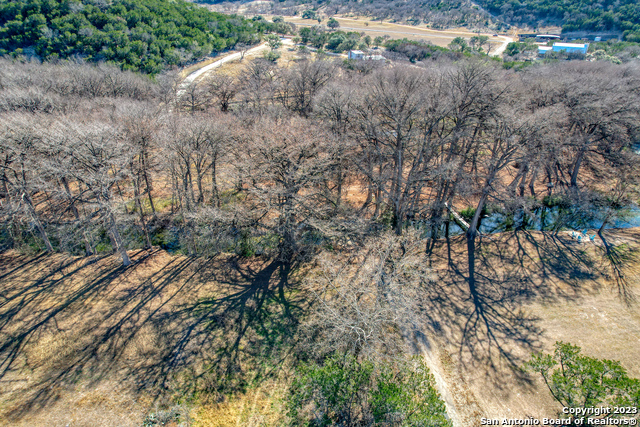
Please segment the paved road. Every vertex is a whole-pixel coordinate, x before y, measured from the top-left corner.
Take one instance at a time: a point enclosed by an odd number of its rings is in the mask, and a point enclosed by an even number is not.
[[[228,55],[191,73],[183,80],[177,93],[178,96],[181,96],[185,91],[187,87],[191,84],[198,78],[214,69],[219,67],[227,62],[236,60],[241,58],[242,55],[241,52],[236,52]],[[267,48],[268,46],[265,42],[259,45],[248,50],[244,55],[248,54],[258,52]]]
[[[219,67],[225,63],[236,60],[241,58],[241,52],[237,52],[228,55],[189,74],[182,82],[177,94],[179,96],[183,94],[188,86],[194,82],[198,78],[214,69]],[[263,43],[250,49],[244,54],[247,55],[267,49],[269,44]],[[291,39],[281,38],[283,45],[293,45],[293,41]]]

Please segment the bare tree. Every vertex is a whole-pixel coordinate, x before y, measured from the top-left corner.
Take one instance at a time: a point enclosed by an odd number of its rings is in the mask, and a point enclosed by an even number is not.
[[[107,122],[95,120],[88,124],[83,123],[73,120],[67,120],[59,125],[64,127],[64,132],[69,136],[67,144],[63,147],[65,162],[59,165],[61,174],[71,177],[83,187],[83,192],[77,197],[93,211],[93,215],[100,218],[111,240],[113,248],[121,257],[125,267],[130,265],[131,261],[128,255],[126,246],[121,236],[117,219],[119,202],[117,201],[115,191],[117,186],[131,175],[129,167],[135,155],[124,141],[122,133],[114,126]]]
[[[2,121],[3,125],[0,129],[0,155],[2,159],[1,170],[2,187],[6,202],[4,208],[14,221],[20,216],[20,212],[23,211],[27,221],[35,226],[47,252],[53,252],[54,250],[45,229],[45,225],[38,211],[34,198],[44,186],[47,177],[39,173],[40,168],[38,164],[39,152],[42,148],[42,130],[37,116],[18,114],[3,117]]]
[[[239,170],[246,178],[249,197],[247,207],[260,227],[278,236],[278,258],[284,262],[291,262],[300,252],[300,234],[314,230],[313,221],[325,216],[328,205],[319,193],[318,188],[325,178],[328,169],[332,169],[330,147],[320,130],[309,132],[310,122],[301,119],[276,122],[266,118],[258,121],[242,135],[244,160]]]
[[[401,234],[412,198],[419,198],[421,175],[425,162],[419,121],[423,113],[425,86],[429,83],[424,71],[405,68],[394,68],[373,74],[366,84],[364,95],[359,100],[357,107],[359,122],[357,131],[362,149],[360,169],[375,185],[379,199],[381,194],[385,195],[393,215],[393,226],[397,234]],[[378,162],[377,167],[371,165],[372,161]]]
[[[327,182],[328,197],[332,199],[336,209],[340,209],[343,200],[344,186],[351,173],[349,173],[349,167],[353,159],[355,148],[350,137],[350,128],[354,122],[355,116],[354,104],[357,88],[344,82],[337,82],[328,85],[315,99],[314,103],[316,114],[324,123],[328,123],[331,131],[335,138],[335,145],[336,149],[332,151],[335,156],[334,162],[336,166],[334,173]],[[335,194],[332,198],[331,193]]]
[[[217,102],[222,112],[227,112],[231,103],[235,97],[238,91],[238,85],[233,77],[224,75],[215,75],[208,83],[208,90],[217,98]]]
[[[129,169],[132,175],[133,196],[136,209],[139,215],[141,228],[145,239],[145,247],[152,248],[142,203],[142,198],[146,195],[151,211],[155,215],[156,211],[152,195],[152,181],[151,174],[155,165],[153,157],[154,144],[157,139],[157,131],[160,124],[156,112],[151,105],[125,105],[122,109],[126,111],[120,117],[123,124],[123,131],[127,142],[131,147],[133,155],[130,159]]]
[[[245,55],[249,49],[250,47],[251,46],[245,43],[238,43],[235,45],[235,49],[240,52],[240,58],[241,62],[243,60]]]
[[[190,83],[185,86],[183,85],[178,97],[178,104],[180,108],[193,114],[199,112],[207,110],[209,108],[211,101],[211,93],[207,90],[205,82],[200,81]]]
[[[593,64],[571,61],[534,71],[547,81],[552,80],[552,88],[542,92],[547,96],[538,101],[556,105],[564,110],[565,121],[557,126],[555,133],[565,152],[565,159],[559,159],[560,174],[566,172],[569,186],[576,189],[581,170],[585,164],[589,165],[591,159],[604,159],[629,147],[636,133],[640,107],[637,94],[640,93],[640,77],[634,68],[621,67],[608,63]]]
[[[273,100],[275,71],[273,63],[262,59],[255,59],[248,63],[239,78],[239,85],[242,89],[239,96],[245,107],[248,107],[251,111],[260,113],[263,112],[267,104]]]
[[[278,96],[283,105],[303,116],[308,117],[311,112],[314,97],[318,92],[332,77],[335,72],[335,66],[332,62],[325,60],[321,60],[311,61],[305,60],[298,63],[293,67],[282,74],[279,79]]]
[[[333,352],[361,354],[374,358],[397,353],[403,349],[403,338],[419,321],[418,309],[422,288],[428,285],[432,277],[424,258],[423,243],[414,229],[401,237],[389,233],[368,240],[364,246],[350,256],[347,261],[338,260],[328,254],[319,256],[320,273],[306,286],[316,298],[315,308],[303,326],[309,337],[313,337],[313,342],[307,344],[322,356]]]

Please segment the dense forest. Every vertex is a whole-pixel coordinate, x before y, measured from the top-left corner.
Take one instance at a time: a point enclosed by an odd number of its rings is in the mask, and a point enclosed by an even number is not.
[[[593,32],[609,32],[618,31],[623,32],[624,38],[628,41],[640,42],[640,4],[634,0],[611,1],[579,0],[537,0],[517,1],[495,0],[479,0],[478,2],[488,10],[513,24],[524,24],[536,27],[545,24],[552,24],[561,25],[563,32],[577,31],[582,30]]]
[[[148,73],[157,73],[167,66],[180,65],[232,47],[237,43],[256,43],[269,24],[264,21],[253,22],[236,16],[222,15],[180,0],[170,2],[159,0],[74,1],[52,0],[0,1],[0,56],[11,52],[36,55],[43,59],[78,57],[93,61],[104,61],[116,64],[127,70],[138,70]]]

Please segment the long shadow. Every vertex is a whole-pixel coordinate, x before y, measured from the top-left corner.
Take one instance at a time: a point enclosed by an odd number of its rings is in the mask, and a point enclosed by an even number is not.
[[[637,302],[637,297],[632,287],[625,276],[624,271],[624,266],[637,258],[637,249],[629,248],[625,245],[621,247],[617,247],[608,240],[602,231],[598,231],[598,235],[603,245],[603,264],[612,271],[618,294],[622,301],[629,307]]]
[[[26,285],[16,279],[5,287],[8,291],[4,301],[0,305],[0,380],[11,369],[15,359],[24,345],[28,343],[35,333],[54,319],[70,305],[94,292],[99,291],[99,286],[115,278],[123,269],[119,267],[100,272],[101,276],[96,280],[86,284],[68,295],[60,295],[55,304],[48,306],[42,303],[56,293],[58,287],[66,280],[72,276],[81,272],[87,265],[72,258],[60,262],[49,270],[46,275]],[[5,332],[6,326],[20,324],[20,329],[11,333]],[[19,271],[18,267],[11,272]]]
[[[446,333],[448,338],[455,340],[461,362],[472,371],[480,370],[492,378],[504,367],[510,367],[511,373],[527,384],[528,379],[519,368],[532,352],[541,349],[539,319],[526,310],[526,305],[534,300],[547,302],[568,300],[584,292],[597,289],[594,260],[570,242],[548,234],[533,234],[526,231],[518,231],[501,237],[483,236],[471,244],[462,236],[442,242],[438,255],[440,259],[439,281],[429,286],[425,315],[429,319],[428,324],[434,334]],[[505,383],[499,378],[493,378],[493,385],[498,389]]]
[[[0,312],[2,324],[11,326],[13,330],[0,336],[0,380],[13,373],[17,373],[25,367],[32,371],[40,366],[30,366],[26,359],[19,367],[13,366],[29,343],[52,329],[62,332],[73,330],[78,337],[91,336],[92,340],[82,348],[77,349],[70,357],[57,361],[56,369],[47,370],[30,388],[30,393],[21,400],[23,404],[13,412],[12,416],[18,417],[29,411],[43,408],[56,399],[56,389],[89,377],[95,381],[110,373],[110,369],[132,336],[115,327],[107,328],[102,337],[97,334],[112,318],[126,319],[129,315],[139,316],[145,304],[159,295],[170,280],[158,278],[158,283],[147,287],[139,296],[142,303],[127,311],[130,299],[123,299],[119,305],[109,294],[114,288],[114,283],[134,273],[140,264],[147,257],[141,256],[133,266],[125,269],[118,264],[109,264],[94,268],[95,273],[79,286],[70,289],[67,283],[91,264],[82,260],[68,259],[46,272],[42,276],[31,282],[9,299],[6,309]],[[93,305],[108,300],[111,310],[96,319],[87,316],[91,313]],[[167,266],[173,278],[191,262],[187,259],[173,266]],[[61,328],[58,323],[67,325]],[[86,375],[89,370],[92,375]]]
[[[210,279],[222,284],[222,294],[205,296],[192,303],[183,305],[176,310],[156,319],[158,327],[162,325],[180,324],[184,325],[173,337],[173,346],[169,348],[160,366],[150,366],[149,370],[162,369],[179,370],[186,367],[191,370],[191,384],[182,386],[188,388],[203,387],[211,392],[233,392],[240,391],[252,382],[270,375],[280,364],[294,344],[295,331],[301,314],[306,308],[306,299],[296,292],[296,284],[290,282],[291,272],[294,266],[274,260],[258,267],[234,265],[232,269],[215,274]],[[199,350],[196,362],[194,348]]]
[[[0,264],[5,265],[5,267],[0,267],[2,274],[0,274],[0,280],[2,280],[14,273],[28,266],[29,265],[37,263],[37,262],[47,255],[44,252],[34,257],[25,256],[21,257],[17,260],[12,257],[7,257],[3,255],[0,255],[0,260],[2,261]],[[11,269],[7,269],[10,264],[12,267]]]
[[[122,378],[131,392],[158,396],[168,391],[187,393],[205,389],[232,393],[275,369],[291,347],[298,318],[306,303],[304,298],[295,292],[295,284],[290,281],[293,266],[275,261],[257,261],[239,263],[238,259],[209,260],[177,257],[149,273],[144,258],[139,256],[132,267],[125,269],[110,263],[97,265],[86,272],[87,263],[72,259],[62,261],[32,279],[16,282],[12,274],[21,270],[19,265],[5,276],[10,288],[0,306],[0,381],[12,381],[24,374],[24,369],[39,373],[26,394],[15,399],[21,403],[9,415],[18,419],[29,412],[45,409],[58,398],[57,389],[82,382],[91,386],[103,380]],[[44,334],[71,333],[79,340],[70,354],[54,355],[54,365],[34,364],[24,357],[25,348]],[[153,345],[138,351],[139,342],[154,339]],[[84,271],[86,280],[80,284],[70,285]]]

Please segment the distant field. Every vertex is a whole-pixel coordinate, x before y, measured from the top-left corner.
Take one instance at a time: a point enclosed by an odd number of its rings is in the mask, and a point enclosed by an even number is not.
[[[413,26],[386,22],[374,21],[367,18],[351,18],[335,16],[340,24],[339,30],[364,32],[372,37],[388,35],[391,39],[400,39],[405,38],[418,41],[427,41],[438,46],[445,47],[456,37],[463,37],[468,39],[476,35],[481,34],[489,36],[492,44],[492,49],[502,45],[509,36],[504,35],[493,38],[493,33],[482,33],[472,32],[464,28],[460,28],[447,30],[436,30],[428,28],[424,25]],[[303,26],[326,25],[326,21],[320,24],[316,20],[308,19],[303,19],[299,17],[286,16],[284,21]],[[213,10],[219,10],[217,6],[213,5],[202,5]],[[267,19],[271,20],[273,16],[265,15]]]
[[[429,41],[435,45],[445,47],[456,37],[470,38],[479,34],[463,29],[439,30],[430,29],[423,26],[411,26],[386,22],[372,21],[365,18],[359,19],[336,17],[340,25],[340,29],[346,31],[353,31],[364,32],[372,37],[388,35],[391,38],[396,39],[407,38],[411,40]],[[300,25],[311,26],[319,24],[316,20],[304,19],[297,17],[285,17],[285,21]],[[499,44],[504,40],[500,37],[493,37],[492,34],[484,34],[490,36],[490,41]]]

